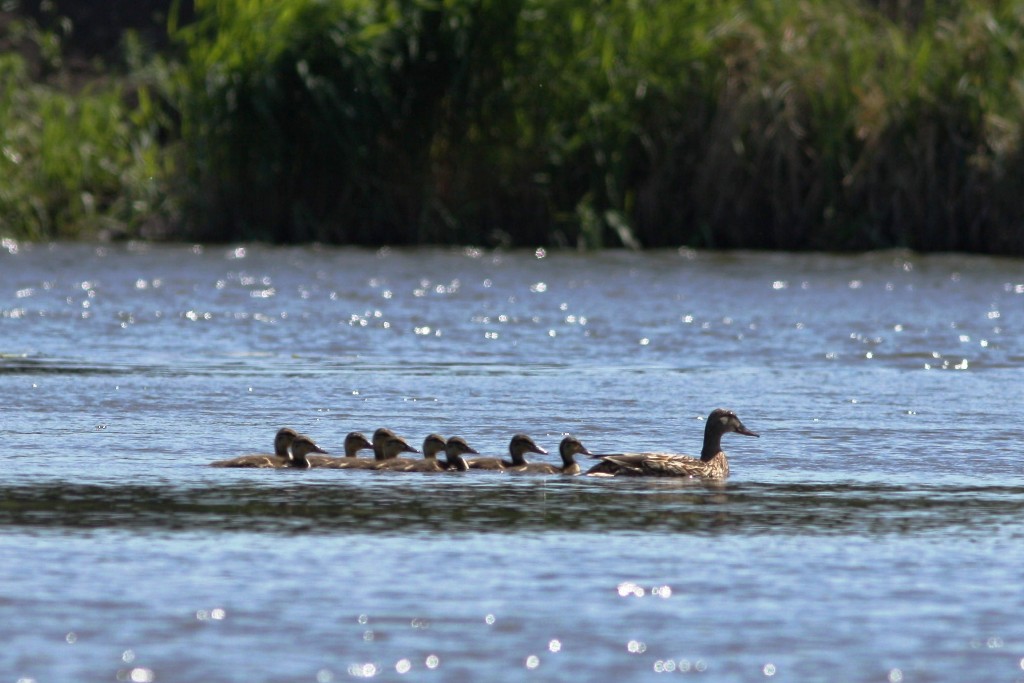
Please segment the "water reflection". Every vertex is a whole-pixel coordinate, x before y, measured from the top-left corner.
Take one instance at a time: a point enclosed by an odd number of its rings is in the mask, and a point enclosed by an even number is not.
[[[279,481],[301,473],[267,473],[278,479],[273,486],[237,482],[209,488],[79,485],[64,483],[0,487],[0,525],[58,529],[123,528],[169,531],[200,529],[265,533],[371,534],[390,535],[545,532],[740,534],[906,534],[933,531],[945,532],[1020,523],[1024,517],[1019,503],[1024,486],[931,487],[872,484],[732,484],[679,480],[628,480],[546,479],[521,483],[501,476],[418,476],[352,472],[330,483],[322,479],[308,484]]]
[[[717,681],[759,678],[886,680],[886,674],[964,680],[1007,678],[1011,644],[1022,642],[1015,600],[1024,486],[1019,459],[1023,289],[1019,261],[890,253],[853,256],[672,252],[594,254],[240,247],[16,245],[0,252],[0,372],[7,464],[0,485],[0,550],[10,555],[0,604],[17,616],[0,635],[19,659],[4,668],[31,679],[247,680],[256,667],[267,680],[336,680],[361,674],[387,679],[439,669],[447,680],[518,680],[531,667],[553,681],[580,675],[633,681],[658,673],[710,673]],[[510,434],[525,430],[550,449],[569,431],[596,450],[698,449],[706,411],[720,404],[738,409],[767,437],[732,447],[733,477],[726,483],[333,472],[230,472],[210,469],[207,462],[266,447],[281,424],[300,428],[334,451],[348,431],[385,425],[417,439],[432,431],[462,435],[486,454],[505,453]]]

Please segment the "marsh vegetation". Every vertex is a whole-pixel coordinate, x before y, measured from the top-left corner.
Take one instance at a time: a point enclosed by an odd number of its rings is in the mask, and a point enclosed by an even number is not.
[[[123,33],[119,59],[108,59],[88,77],[69,77],[62,42],[74,27],[7,12],[0,23],[0,233],[38,239],[114,236],[223,241],[431,244],[614,246],[786,249],[859,249],[893,247],[1024,254],[1021,127],[1024,3],[1008,1],[894,2],[864,0],[717,2],[467,0],[427,3],[404,0],[198,0],[186,23],[170,12],[168,42],[156,50],[130,30]]]

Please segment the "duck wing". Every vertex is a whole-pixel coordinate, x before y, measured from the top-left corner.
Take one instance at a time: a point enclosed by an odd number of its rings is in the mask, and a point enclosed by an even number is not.
[[[690,456],[661,453],[630,453],[624,454],[602,456],[600,462],[589,470],[587,474],[619,476],[653,476],[698,477],[714,476],[709,469],[708,464]]]
[[[435,459],[394,458],[378,462],[371,468],[377,470],[381,470],[405,472],[427,472],[442,471],[446,469],[442,463]]]
[[[322,464],[318,463],[313,466],[335,469],[372,469],[379,461],[369,458],[347,457],[324,457]]]
[[[440,472],[448,469],[446,464],[437,459],[432,458],[428,459],[419,459],[411,460],[409,466],[401,471],[420,472]]]
[[[555,466],[548,463],[529,463],[522,465],[504,466],[505,471],[512,473],[543,474],[559,474],[563,471]]]
[[[267,454],[252,454],[225,460],[216,461],[210,464],[211,467],[230,468],[277,468],[285,466],[287,459],[275,455]]]
[[[501,458],[491,457],[485,457],[465,460],[469,469],[496,470],[505,470],[505,464]]]

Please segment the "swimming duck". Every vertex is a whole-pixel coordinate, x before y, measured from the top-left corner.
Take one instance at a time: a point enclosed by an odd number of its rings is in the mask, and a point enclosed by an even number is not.
[[[391,460],[380,463],[373,469],[392,469],[399,471],[431,472],[450,471],[465,471],[469,469],[462,455],[479,453],[461,437],[453,436],[446,441],[438,435],[431,435],[425,440],[424,447],[425,453],[429,445],[434,452],[435,457],[427,457],[417,460],[410,460],[401,467],[390,467]],[[438,443],[444,444],[445,461],[436,458]]]
[[[263,468],[282,467],[290,458],[289,449],[298,433],[290,428],[285,427],[278,430],[274,440],[274,454],[253,454],[241,456],[232,459],[217,461],[210,464],[214,467],[246,467]]]
[[[562,459],[562,465],[558,466],[547,463],[530,463],[506,468],[506,471],[522,473],[555,474],[575,475],[580,474],[581,469],[574,457],[577,454],[591,455],[590,451],[576,438],[572,436],[565,436],[559,446],[559,452]]]
[[[445,469],[449,471],[468,471],[469,467],[463,455],[468,454],[479,454],[462,437],[454,436],[448,439],[445,447],[446,465]]]
[[[375,451],[379,449],[382,459],[356,458],[340,458],[324,466],[329,468],[346,469],[376,469],[391,460],[396,459],[403,452],[419,453],[419,451],[409,445],[404,439],[386,430],[389,434],[375,434],[373,447]]]
[[[511,460],[506,460],[495,457],[476,458],[466,462],[470,469],[501,470],[513,467],[523,466],[529,464],[525,457],[526,452],[546,455],[547,451],[537,445],[529,435],[520,433],[513,436],[509,445]]]
[[[346,437],[344,443],[345,457],[314,456],[309,459],[313,467],[341,468],[358,467],[358,463],[353,465],[351,461],[359,461],[358,451],[373,448],[372,444],[361,432],[350,432]],[[362,462],[371,463],[374,461],[363,458]]]
[[[379,428],[374,433],[372,440],[375,460],[384,460],[398,456],[402,452],[418,453],[419,451],[412,447],[403,439],[387,428]],[[387,441],[392,438],[397,439],[406,447],[400,450],[394,450],[394,443],[391,451],[386,451],[384,446]]]
[[[703,446],[700,459],[682,455],[659,453],[635,453],[599,456],[602,460],[586,473],[601,476],[658,476],[697,477],[711,479],[725,479],[729,473],[728,459],[721,448],[721,439],[724,434],[731,432],[756,437],[760,435],[747,429],[732,411],[720,408],[711,411],[706,423]]]
[[[374,463],[373,469],[396,471],[440,471],[446,469],[446,463],[437,459],[437,454],[445,452],[446,442],[444,438],[437,434],[430,434],[424,440],[422,447],[423,458],[419,459],[395,457]]]
[[[282,466],[287,467],[307,469],[312,466],[307,456],[311,453],[327,454],[328,452],[320,448],[310,437],[300,434],[292,442],[290,449],[291,458]]]

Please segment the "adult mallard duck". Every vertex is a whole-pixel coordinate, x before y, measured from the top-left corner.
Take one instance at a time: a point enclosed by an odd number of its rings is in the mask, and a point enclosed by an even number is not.
[[[278,430],[274,440],[274,454],[249,454],[226,460],[222,460],[211,463],[212,467],[238,467],[265,468],[282,467],[290,460],[289,449],[298,433],[290,428],[285,427]]]
[[[634,453],[598,456],[602,461],[590,469],[587,475],[612,476],[665,476],[716,479],[725,479],[729,473],[728,459],[721,448],[721,439],[724,434],[732,432],[755,437],[760,435],[747,429],[733,411],[719,408],[711,412],[706,422],[703,446],[699,459],[684,455],[660,453]]]
[[[565,436],[559,446],[559,453],[562,459],[562,465],[558,466],[547,463],[530,463],[505,468],[507,472],[518,473],[555,474],[575,475],[580,474],[581,469],[574,456],[578,454],[591,455],[590,451],[576,438],[572,436]]]
[[[373,469],[395,471],[440,471],[446,469],[446,463],[437,459],[437,454],[445,452],[446,442],[444,438],[437,434],[430,434],[424,440],[422,447],[423,458],[419,459],[396,457],[383,460],[375,463]]]
[[[373,448],[371,443],[361,432],[350,432],[346,437],[344,443],[345,457],[313,456],[308,459],[313,467],[343,468],[359,467],[360,461],[371,464],[375,461],[367,459],[358,459],[358,451]]]
[[[509,445],[511,460],[507,460],[495,457],[474,458],[466,462],[470,469],[502,470],[509,468],[523,466],[529,464],[525,457],[525,453],[532,453],[546,455],[547,451],[537,445],[529,435],[520,433],[513,436]]]

